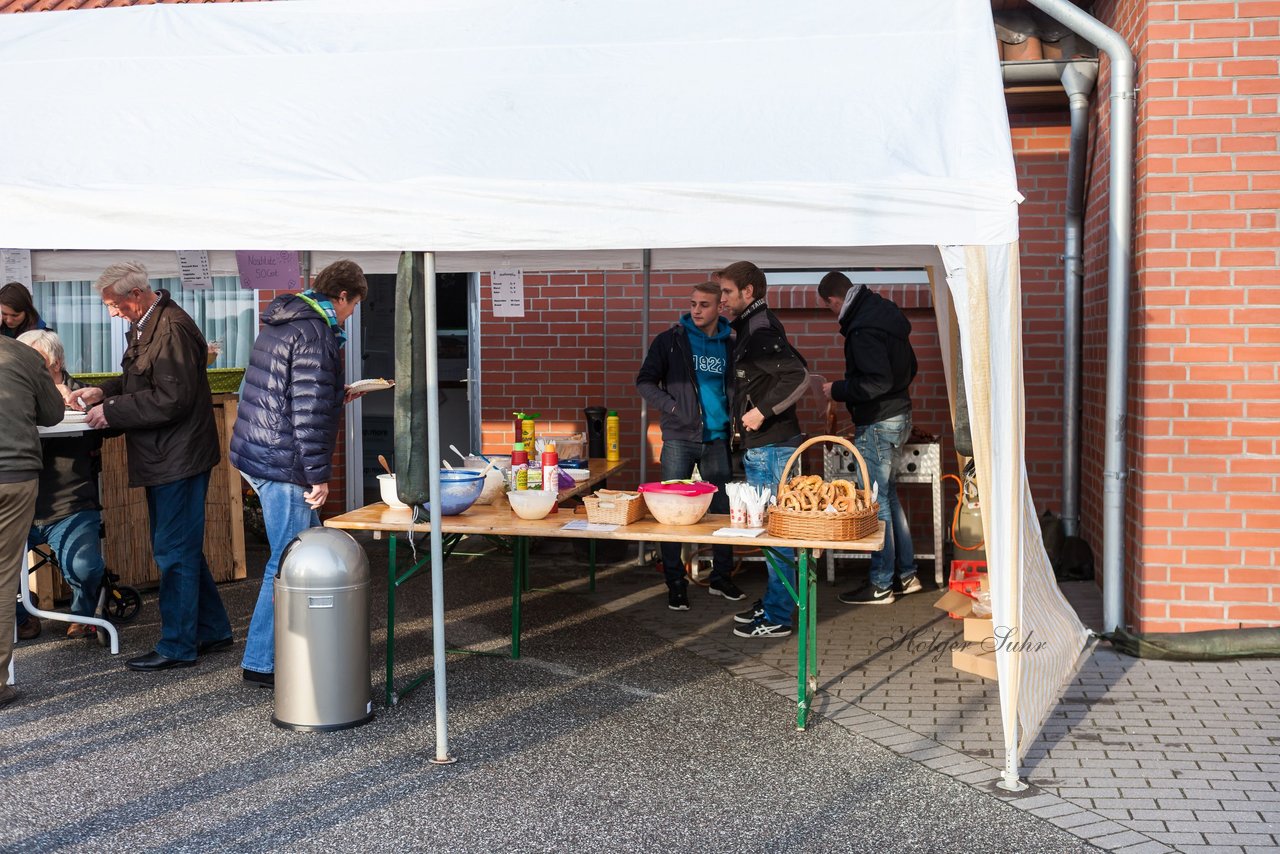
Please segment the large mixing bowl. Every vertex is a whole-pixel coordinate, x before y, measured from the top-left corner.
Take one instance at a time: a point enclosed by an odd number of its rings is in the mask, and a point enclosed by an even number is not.
[[[461,514],[473,505],[480,496],[485,486],[486,478],[477,472],[462,470],[440,470],[439,475],[440,481],[441,503],[440,511],[442,516],[453,516]],[[424,505],[429,509],[429,503]]]
[[[484,474],[485,482],[482,492],[475,503],[479,505],[485,505],[492,504],[495,499],[505,491],[506,485],[506,477],[496,466],[490,469]],[[475,469],[470,468],[454,469],[454,471],[473,472],[479,474],[485,466]]]
[[[717,488],[706,482],[665,484],[657,482],[639,485],[638,490],[643,496],[647,509],[659,523],[671,526],[683,526],[697,524],[706,514]]]
[[[536,520],[545,518],[556,504],[558,493],[553,491],[537,490],[520,490],[508,492],[507,497],[513,511],[520,518],[528,520]]]

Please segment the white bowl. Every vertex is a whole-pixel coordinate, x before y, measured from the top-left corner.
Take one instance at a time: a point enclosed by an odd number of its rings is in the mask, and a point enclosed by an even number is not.
[[[546,517],[555,505],[558,496],[556,492],[540,490],[518,490],[507,493],[507,497],[512,509],[520,518],[528,520],[538,520]]]
[[[496,466],[485,473],[485,484],[480,495],[474,504],[481,505],[491,504],[506,489],[506,479],[502,472]],[[474,471],[478,472],[483,469],[468,469],[456,469],[456,471]]]
[[[408,505],[400,501],[397,494],[397,490],[395,474],[383,474],[377,475],[382,500],[388,507],[395,508],[406,508]]]

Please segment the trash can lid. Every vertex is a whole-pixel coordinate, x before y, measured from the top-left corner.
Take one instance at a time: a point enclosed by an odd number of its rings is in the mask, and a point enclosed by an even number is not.
[[[293,588],[316,589],[352,586],[369,582],[369,563],[363,548],[345,531],[332,528],[316,527],[302,531],[286,548],[280,560],[277,576],[286,585]]]

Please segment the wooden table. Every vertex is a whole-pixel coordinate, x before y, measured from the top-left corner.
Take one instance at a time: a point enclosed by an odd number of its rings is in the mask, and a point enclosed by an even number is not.
[[[564,524],[586,518],[562,512],[537,521],[519,519],[504,502],[496,505],[474,507],[462,514],[442,519],[442,533],[450,539],[449,554],[464,535],[508,539],[512,542],[513,561],[511,658],[519,658],[522,596],[527,587],[529,541],[536,537],[592,540],[591,573],[594,581],[594,540],[711,544],[733,544],[763,548],[777,561],[786,561],[776,550],[783,547],[797,550],[797,585],[793,588],[770,561],[766,562],[781,579],[799,609],[798,632],[797,729],[804,729],[816,686],[817,672],[816,629],[816,576],[810,554],[811,550],[834,549],[874,552],[883,547],[882,526],[875,534],[856,541],[796,540],[763,535],[753,538],[716,536],[713,531],[730,526],[728,515],[708,514],[699,524],[688,526],[664,526],[649,518],[610,530],[564,530]],[[388,638],[386,700],[389,707],[429,676],[421,676],[398,694],[393,688],[394,613],[395,589],[430,560],[426,557],[402,576],[396,573],[396,536],[401,534],[430,532],[428,522],[413,523],[411,509],[392,509],[379,502],[325,521],[325,525],[339,529],[370,531],[379,539],[383,532],[389,534],[388,595]],[[582,493],[593,487],[588,482],[574,491]]]

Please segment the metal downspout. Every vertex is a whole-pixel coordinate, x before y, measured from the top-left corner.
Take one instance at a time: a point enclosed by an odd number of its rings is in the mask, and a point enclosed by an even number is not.
[[[1065,533],[1070,537],[1078,534],[1079,513],[1082,344],[1083,224],[1084,175],[1089,117],[1089,96],[1097,80],[1097,60],[1092,58],[1064,61],[1037,61],[1005,63],[1001,70],[1006,84],[1044,83],[1059,79],[1069,98],[1070,134],[1063,262],[1064,287],[1063,408],[1063,469],[1062,520]]]
[[[1124,592],[1125,482],[1127,475],[1126,425],[1127,417],[1127,373],[1129,333],[1133,171],[1134,143],[1135,65],[1132,52],[1121,36],[1067,0],[1030,0],[1031,4],[1101,49],[1110,58],[1110,141],[1108,249],[1108,303],[1103,504],[1103,585],[1104,631],[1109,632],[1120,626],[1123,616]]]
[[[1064,260],[1064,307],[1063,472],[1062,517],[1064,533],[1068,536],[1078,536],[1079,523],[1081,387],[1082,361],[1083,269],[1083,215],[1086,151],[1089,122],[1089,95],[1096,83],[1097,71],[1096,64],[1082,64],[1064,67],[1061,80],[1069,98],[1070,134],[1066,204]]]

